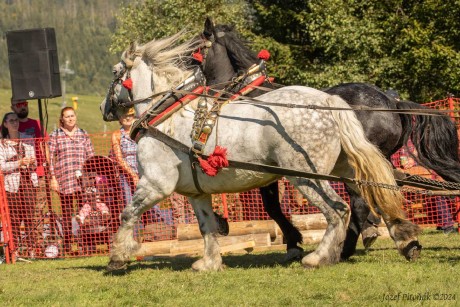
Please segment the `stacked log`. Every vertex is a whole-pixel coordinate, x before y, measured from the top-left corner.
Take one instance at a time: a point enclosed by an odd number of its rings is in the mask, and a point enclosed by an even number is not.
[[[228,236],[218,236],[218,240],[222,254],[229,253],[245,253],[255,251],[281,250],[287,247],[283,244],[282,232],[273,220],[263,220],[259,221],[229,222],[229,226],[230,230]],[[136,253],[136,257],[154,256],[201,255],[204,249],[204,244],[203,239],[197,224],[179,224],[177,228],[177,239],[164,241],[146,242],[142,243],[140,250]],[[157,236],[150,231],[158,228],[158,226],[154,227],[146,226],[147,231],[147,238],[154,238]]]
[[[299,229],[303,237],[304,243],[307,244],[318,243],[322,238],[325,232],[327,226],[327,222],[323,214],[317,213],[318,214],[296,215],[292,215],[291,220],[292,224]],[[383,221],[378,228],[379,233],[381,238],[389,238],[389,233]]]
[[[286,246],[283,242],[282,232],[273,220],[230,222],[229,227],[230,231],[228,236],[219,236],[217,239],[221,248],[221,253],[245,253],[256,251],[286,250]],[[204,243],[199,228],[197,224],[179,224],[177,227],[177,239],[142,243],[140,249],[135,255],[139,257],[152,256],[202,255],[204,248]],[[317,214],[297,215],[291,215],[291,220],[294,226],[298,228],[302,235],[304,244],[312,244],[319,243],[324,235],[327,226],[327,222],[322,213]],[[388,231],[383,223],[379,227],[379,231],[382,237],[389,237]],[[152,238],[158,237],[152,231],[159,230],[158,225],[154,227],[145,227],[150,230],[146,234]],[[173,230],[168,228],[168,232]]]

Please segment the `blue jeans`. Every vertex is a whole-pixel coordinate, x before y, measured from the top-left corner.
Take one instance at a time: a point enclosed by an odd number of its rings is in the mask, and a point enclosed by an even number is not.
[[[436,196],[435,199],[436,209],[438,218],[437,225],[443,229],[445,229],[449,227],[452,227],[454,223],[452,217],[451,211],[448,203],[447,198],[440,196]]]

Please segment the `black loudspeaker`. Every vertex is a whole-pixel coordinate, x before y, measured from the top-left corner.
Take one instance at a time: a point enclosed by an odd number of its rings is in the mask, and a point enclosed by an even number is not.
[[[31,29],[12,31],[6,33],[11,81],[12,91],[12,100],[19,100],[49,98],[61,96],[61,88],[59,66],[55,33],[54,28],[39,28],[35,29]]]

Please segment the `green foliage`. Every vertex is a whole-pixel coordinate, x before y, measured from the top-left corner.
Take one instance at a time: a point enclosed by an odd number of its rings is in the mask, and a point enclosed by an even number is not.
[[[369,82],[385,88],[390,87],[396,88],[402,92],[404,97],[416,101],[428,101],[438,98],[444,98],[448,92],[460,93],[460,73],[458,69],[460,56],[460,26],[459,22],[460,2],[453,0],[442,1],[437,0],[410,2],[397,0],[375,1],[349,1],[329,0],[291,1],[287,4],[280,0],[251,0],[255,11],[256,21],[253,31],[259,36],[267,37],[268,46],[276,45],[271,40],[273,39],[287,49],[277,48],[274,57],[275,66],[274,70],[279,82],[291,84],[298,83],[320,88],[344,82]]]
[[[79,126],[92,134],[96,133],[109,132],[119,129],[119,122],[112,122],[108,123],[103,121],[99,106],[103,98],[102,96],[84,95],[69,93],[69,96],[78,96],[79,98],[77,113]],[[42,99],[42,105],[45,123],[48,133],[51,133],[57,127],[62,105],[62,98],[54,98],[52,99]],[[10,104],[11,90],[0,89],[0,121],[5,113],[11,111]],[[29,100],[29,116],[35,119],[39,119],[38,103],[37,100]],[[72,106],[72,103],[67,103],[68,106]]]
[[[119,26],[112,38],[111,50],[115,52],[119,52],[125,49],[131,41],[137,41],[140,43],[144,43],[156,38],[160,38],[172,35],[185,28],[190,31],[190,35],[196,35],[202,31],[205,19],[209,16],[219,23],[231,23],[243,29],[250,25],[250,19],[248,19],[248,7],[244,0],[226,0],[202,1],[204,0],[193,1],[193,7],[188,0],[166,0],[162,1],[152,0],[147,0],[143,1],[137,0],[132,2],[122,9],[120,13],[117,17]]]
[[[369,82],[384,88],[392,87],[398,89],[404,98],[416,101],[429,101],[445,97],[448,92],[460,94],[460,11],[460,2],[456,0],[436,0],[414,1],[390,0],[379,1],[333,0],[200,0],[192,2],[181,0],[89,1],[85,0],[64,1],[60,0],[9,0],[0,2],[0,30],[4,32],[9,30],[40,27],[55,27],[57,35],[59,59],[62,65],[68,59],[75,74],[67,77],[67,90],[76,93],[96,93],[103,95],[111,78],[111,67],[119,58],[110,52],[119,54],[133,39],[143,43],[152,39],[171,35],[185,28],[191,36],[200,33],[206,16],[210,16],[217,23],[234,23],[242,36],[252,41],[254,50],[268,49],[272,55],[268,72],[275,77],[278,83],[291,84],[301,84],[319,88],[335,85],[344,82]],[[10,88],[6,40],[4,35],[0,40],[0,46],[5,52],[0,53],[0,67],[5,73],[0,76],[0,88]]]
[[[74,70],[75,74],[67,76],[66,89],[71,92],[80,93],[95,93],[104,94],[112,77],[111,68],[117,58],[109,53],[110,36],[115,26],[114,14],[118,9],[123,0],[100,0],[96,1],[78,0],[71,1],[53,0],[11,0],[7,1],[0,1],[0,29],[1,33],[12,30],[48,27],[55,27],[60,66],[63,66],[66,60],[70,61],[69,69]],[[0,88],[10,88],[10,78],[9,74],[6,35],[1,35],[0,40],[0,49],[5,52],[0,52],[0,68],[4,73],[0,75]]]

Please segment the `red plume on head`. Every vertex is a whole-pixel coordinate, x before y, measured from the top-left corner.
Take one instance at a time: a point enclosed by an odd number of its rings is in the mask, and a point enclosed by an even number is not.
[[[201,53],[197,52],[193,53],[192,57],[197,61],[200,63],[204,62],[203,61],[203,55]]]
[[[267,50],[263,49],[258,53],[258,58],[266,61],[270,58],[270,54]]]
[[[122,84],[126,89],[131,90],[132,90],[133,84],[132,79],[130,78],[122,82]]]

